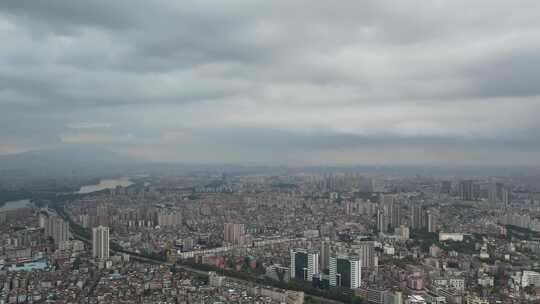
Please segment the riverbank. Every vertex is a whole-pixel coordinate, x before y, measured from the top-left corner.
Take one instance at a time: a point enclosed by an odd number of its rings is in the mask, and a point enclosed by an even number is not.
[[[0,207],[0,212],[7,212],[12,211],[30,206],[31,206],[31,201],[28,199],[21,199],[23,200],[18,200],[8,201],[4,202]]]
[[[81,189],[73,194],[86,194],[94,192],[102,191],[108,189],[113,189],[119,186],[122,187],[128,187],[134,184],[129,177],[123,177],[115,179],[104,179],[100,180],[98,184],[81,186]]]

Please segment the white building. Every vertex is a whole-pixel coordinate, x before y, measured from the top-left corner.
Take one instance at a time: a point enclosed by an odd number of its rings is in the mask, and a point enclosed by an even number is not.
[[[105,260],[109,259],[109,228],[104,226],[99,226],[92,229],[92,255],[93,257],[101,260]]]
[[[460,242],[463,241],[464,237],[465,236],[461,233],[448,233],[440,232],[439,235],[439,241],[446,241],[448,240]]]
[[[405,302],[407,304],[425,304],[427,303],[425,299],[425,298],[420,295],[409,295]]]
[[[291,279],[296,279],[308,281],[312,281],[314,275],[319,274],[319,252],[317,251],[301,249],[292,249],[291,252],[290,273]]]
[[[479,285],[485,288],[494,286],[494,279],[493,277],[486,274],[484,274],[478,277],[478,285]]]
[[[359,257],[355,256],[331,256],[329,264],[329,280],[330,286],[335,287],[343,287],[352,289],[359,288],[361,283],[361,263]]]
[[[532,286],[536,287],[540,287],[540,273],[532,271],[523,271],[523,272],[521,280],[522,287]]]

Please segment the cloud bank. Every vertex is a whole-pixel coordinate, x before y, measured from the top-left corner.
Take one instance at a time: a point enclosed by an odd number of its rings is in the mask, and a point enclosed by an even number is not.
[[[533,1],[514,3],[506,1],[417,1],[402,3],[391,1],[181,1],[50,1],[44,2],[8,0],[0,2],[0,154],[76,144],[101,147],[150,160],[193,162],[224,162],[286,164],[321,164],[536,165],[540,160],[540,123],[537,118],[540,108],[540,3]]]

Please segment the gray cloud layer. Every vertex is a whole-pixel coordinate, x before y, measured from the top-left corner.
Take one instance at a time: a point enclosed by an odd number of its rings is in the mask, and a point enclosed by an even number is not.
[[[417,1],[402,3],[391,1],[148,1],[0,1],[0,154],[75,144],[100,146],[148,159],[186,161],[344,164],[434,164],[535,165],[540,161],[539,123],[537,117],[540,112],[540,2],[524,0],[518,4],[507,1]]]

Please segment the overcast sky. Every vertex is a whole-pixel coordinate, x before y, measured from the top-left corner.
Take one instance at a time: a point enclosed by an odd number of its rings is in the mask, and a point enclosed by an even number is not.
[[[424,1],[349,1],[277,0],[213,1],[42,1],[2,0],[0,4],[0,154],[6,154],[76,145],[96,146],[146,159],[173,161],[286,164],[316,164],[539,165],[540,158],[540,1]]]

